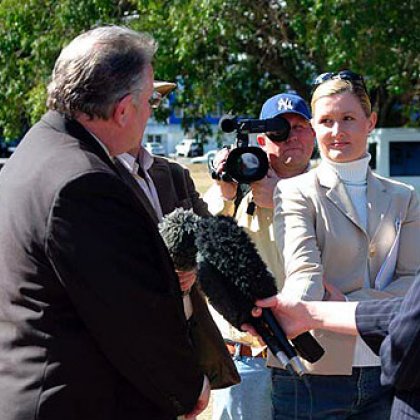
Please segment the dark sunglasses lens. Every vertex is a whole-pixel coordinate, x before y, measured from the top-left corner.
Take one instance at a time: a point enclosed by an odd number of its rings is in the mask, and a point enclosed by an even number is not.
[[[340,79],[352,81],[362,81],[363,79],[364,78],[360,75],[349,70],[345,70],[338,73],[338,76]]]
[[[315,86],[321,84],[327,80],[331,79],[333,77],[334,73],[330,72],[326,72],[319,75],[313,80],[312,85]]]
[[[269,139],[274,142],[281,142],[287,140],[287,135],[285,138],[285,133],[283,132],[267,132],[266,134]]]
[[[367,93],[367,88],[365,84],[363,76],[360,75],[349,70],[344,70],[340,72],[339,72],[337,76],[341,79],[350,81],[351,83],[360,85]]]

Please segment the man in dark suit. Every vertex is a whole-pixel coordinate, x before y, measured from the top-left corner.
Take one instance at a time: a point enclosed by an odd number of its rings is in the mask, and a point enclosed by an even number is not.
[[[395,394],[391,416],[392,420],[420,419],[420,271],[418,271],[416,278],[404,298],[392,298],[384,300],[355,302],[338,302],[294,301],[284,298],[280,295],[257,302],[258,306],[271,308],[280,323],[289,337],[294,337],[305,331],[320,329],[352,335],[359,334],[375,353],[380,355],[382,372],[381,377],[382,384],[393,386]],[[331,286],[327,286],[332,296],[335,292]],[[260,315],[260,310],[256,309],[255,315]],[[245,329],[252,330],[247,325]]]
[[[132,149],[140,142],[154,100],[152,58],[157,47],[151,37],[121,27],[110,26],[95,29],[79,36],[64,49],[57,60],[48,90],[49,112],[30,130],[0,174],[0,420],[133,420],[145,419],[168,420],[185,413],[194,416],[206,407],[209,396],[208,380],[202,373],[189,340],[179,284],[169,256],[145,201],[124,179],[114,161],[114,156]]]

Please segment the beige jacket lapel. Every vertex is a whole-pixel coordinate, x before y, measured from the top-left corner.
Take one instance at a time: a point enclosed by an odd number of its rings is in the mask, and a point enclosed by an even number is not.
[[[361,222],[353,205],[344,185],[340,180],[334,170],[327,165],[321,163],[317,169],[317,174],[320,185],[328,190],[326,192],[326,197],[349,219],[360,229],[366,234],[367,233]]]
[[[390,196],[387,192],[384,184],[381,180],[374,176],[371,170],[368,170],[367,181],[367,195],[368,217],[368,230],[369,236],[373,242],[378,233],[384,220],[390,206],[391,202]]]

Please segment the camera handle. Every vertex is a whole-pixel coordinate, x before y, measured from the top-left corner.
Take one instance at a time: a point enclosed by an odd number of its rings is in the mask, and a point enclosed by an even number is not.
[[[220,181],[228,182],[232,182],[234,181],[230,175],[225,172],[217,173],[214,164],[214,158],[208,161],[208,170],[210,175],[212,179]],[[223,146],[221,150],[225,149],[229,149],[229,147],[227,146]],[[235,144],[236,146],[236,141]]]
[[[212,179],[219,180],[226,182],[234,182],[234,180],[227,172],[217,173],[213,165],[213,160],[209,165],[209,171],[212,178]],[[234,148],[243,148],[248,146],[249,144],[249,134],[246,132],[238,131],[237,134],[233,149]]]

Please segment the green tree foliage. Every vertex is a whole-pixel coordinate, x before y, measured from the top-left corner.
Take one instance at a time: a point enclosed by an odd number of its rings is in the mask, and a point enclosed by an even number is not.
[[[155,2],[159,22],[154,22],[154,33],[161,43],[165,56],[159,56],[158,67],[168,69],[168,77],[181,74],[186,86],[179,100],[185,103],[193,102],[197,105],[192,111],[199,115],[214,108],[217,101],[222,100],[225,109],[244,114],[257,115],[262,102],[270,95],[288,88],[295,90],[309,101],[310,95],[310,83],[314,76],[320,73],[348,68],[365,75],[368,88],[379,115],[379,126],[402,125],[409,122],[402,112],[410,107],[418,106],[420,81],[420,6],[416,0],[402,0],[396,3],[385,0],[173,0]],[[140,20],[137,24],[147,27],[147,23]]]
[[[370,94],[380,115],[379,122],[381,126],[410,124],[408,116],[418,109],[420,61],[420,12],[417,0],[401,0],[397,2],[384,0],[120,0],[0,0],[0,125],[4,136],[12,138],[19,135],[45,111],[45,89],[54,62],[62,46],[83,30],[102,23],[124,23],[136,29],[151,32],[160,43],[155,69],[157,78],[180,81],[176,103],[185,110],[185,126],[203,127],[202,116],[215,110],[219,104],[235,113],[257,116],[260,106],[267,97],[285,89],[294,89],[308,100],[310,96],[310,82],[316,74],[348,68],[365,75]]]

